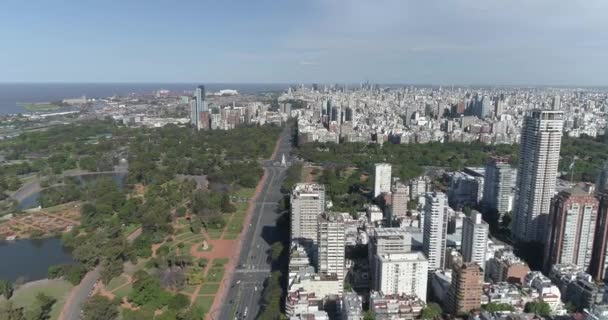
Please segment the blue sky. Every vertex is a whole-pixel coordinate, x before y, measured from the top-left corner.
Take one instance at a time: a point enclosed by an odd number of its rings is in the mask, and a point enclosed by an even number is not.
[[[300,0],[199,1],[113,0],[96,1],[78,0],[4,0],[0,9],[0,82],[321,82],[360,82],[440,84],[501,84],[608,85],[608,0]]]

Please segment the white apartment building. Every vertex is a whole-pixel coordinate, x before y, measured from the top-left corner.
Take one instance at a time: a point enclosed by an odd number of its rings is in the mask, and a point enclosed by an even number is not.
[[[423,235],[423,251],[428,259],[428,266],[429,270],[443,269],[445,264],[445,257],[448,217],[448,202],[447,197],[444,193],[438,192],[430,192],[425,194],[425,205],[423,211],[424,216]]]
[[[325,189],[324,185],[308,183],[298,183],[291,192],[291,241],[297,241],[306,244],[313,244],[317,242],[318,234],[318,217],[324,212],[325,206]]]
[[[421,252],[386,254],[377,256],[377,268],[375,277],[377,280],[377,289],[384,294],[399,294],[414,295],[424,301],[426,301],[427,285],[429,265],[427,260]]]
[[[490,209],[496,210],[499,215],[499,221],[501,221],[504,214],[512,210],[512,196],[515,183],[514,178],[514,170],[509,164],[507,159],[503,158],[493,157],[486,163],[483,196],[483,204]]]
[[[322,275],[335,275],[338,279],[343,280],[345,276],[345,246],[346,242],[345,229],[345,224],[341,214],[327,213],[319,217],[318,248],[318,272]]]
[[[555,189],[564,119],[564,114],[560,111],[535,109],[529,112],[525,117],[521,135],[518,171],[516,186],[516,195],[514,211],[514,221],[512,234],[520,240],[529,241],[535,240],[544,241],[546,237],[544,227],[547,223],[547,218],[550,211],[550,205]]]
[[[382,193],[387,193],[391,191],[391,174],[392,166],[387,163],[379,163],[375,165],[375,176],[374,193],[374,197],[376,197]]]
[[[488,238],[489,226],[486,222],[482,220],[482,214],[475,210],[473,210],[470,216],[465,219],[463,223],[462,244],[462,253],[464,262],[474,262],[483,268],[484,268],[486,260],[486,253]]]
[[[370,269],[370,273],[372,276],[372,287],[379,291],[377,284],[377,279],[374,277],[377,264],[377,256],[382,255],[400,253],[407,253],[411,252],[411,247],[412,235],[404,229],[398,228],[375,228],[368,234],[369,238],[368,249],[368,256]]]

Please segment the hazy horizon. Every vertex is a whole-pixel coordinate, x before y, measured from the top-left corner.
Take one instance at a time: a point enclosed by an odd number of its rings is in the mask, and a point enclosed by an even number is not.
[[[608,7],[607,1],[527,0],[499,1],[466,0],[458,1],[347,0],[275,1],[270,0],[217,2],[187,0],[177,4],[160,1],[92,2],[69,0],[61,3],[9,1],[0,13],[0,36],[3,40],[3,55],[0,59],[0,82],[122,83],[359,83],[367,80],[372,83],[430,85],[495,86],[541,86],[608,87],[608,20],[604,18]]]

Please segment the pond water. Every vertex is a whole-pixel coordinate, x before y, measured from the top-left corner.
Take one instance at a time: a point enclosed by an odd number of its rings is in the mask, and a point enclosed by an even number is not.
[[[48,267],[53,265],[74,262],[68,249],[63,246],[60,238],[45,238],[43,239],[25,239],[13,241],[0,241],[0,279],[4,279],[12,282],[21,277],[28,281],[43,279],[47,276]],[[108,174],[90,174],[77,177],[82,184],[85,185],[102,176],[106,176],[111,175],[113,180],[118,184],[120,188],[123,188],[126,182],[126,173],[116,173]],[[19,203],[18,208],[21,210],[38,206],[38,200],[40,196],[40,192],[35,192],[25,198]]]
[[[21,277],[28,281],[39,280],[47,277],[47,273],[48,267],[58,264],[72,263],[73,259],[68,249],[63,246],[60,238],[47,238],[45,239],[27,239],[12,241],[0,241],[0,279],[4,279],[12,282]]]

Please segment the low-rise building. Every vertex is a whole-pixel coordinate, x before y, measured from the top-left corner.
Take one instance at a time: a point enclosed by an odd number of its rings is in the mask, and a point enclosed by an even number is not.
[[[371,292],[370,297],[370,306],[369,308],[373,315],[375,320],[413,320],[419,318],[423,308],[425,307],[425,303],[419,297],[404,295],[387,295],[377,292]]]

